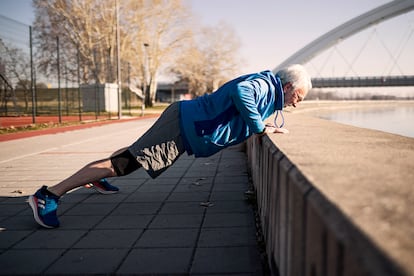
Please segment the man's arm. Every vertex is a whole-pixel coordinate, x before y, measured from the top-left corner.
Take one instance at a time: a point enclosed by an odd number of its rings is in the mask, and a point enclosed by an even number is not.
[[[262,117],[257,109],[257,101],[260,96],[257,91],[260,91],[262,93],[267,93],[269,92],[266,84],[260,85],[262,80],[258,79],[256,80],[244,81],[238,84],[237,83],[237,88],[231,95],[234,103],[239,111],[244,120],[252,130],[255,133],[260,136],[261,136],[267,133],[289,133],[288,129],[275,127],[274,125],[266,124],[262,121]]]
[[[253,85],[252,81],[244,81],[238,84],[237,83],[237,88],[231,93],[231,97],[235,105],[243,119],[252,131],[257,134],[263,132],[265,129],[265,125],[259,112],[257,108],[257,101],[259,96],[256,91],[258,85]]]

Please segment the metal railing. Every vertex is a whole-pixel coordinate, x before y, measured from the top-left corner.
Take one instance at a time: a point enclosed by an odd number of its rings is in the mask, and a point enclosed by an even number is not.
[[[342,87],[374,87],[407,86],[414,86],[414,76],[381,76],[379,77],[358,77],[320,78],[312,78],[312,84],[314,88]]]
[[[99,103],[103,100],[94,94],[92,98],[96,101],[96,109],[89,108],[84,111],[85,97],[79,74],[80,69],[79,59],[75,57],[71,61],[63,60],[59,55],[59,38],[57,37],[50,41],[56,41],[57,46],[56,59],[53,63],[55,73],[44,74],[40,69],[40,60],[36,59],[37,53],[42,50],[37,48],[32,38],[33,28],[29,26],[0,15],[0,116],[32,116],[32,123],[36,123],[37,116],[58,116],[61,123],[66,116],[77,116],[81,122],[84,116],[89,117],[94,116],[98,119],[104,117],[117,117],[118,110],[108,110]],[[130,111],[134,106],[138,109],[141,105],[140,100],[132,96],[128,88],[122,88],[121,108]],[[78,49],[73,49],[73,55],[79,55]],[[101,86],[106,84],[89,84],[92,85]],[[129,70],[123,70],[129,74]],[[72,72],[78,71],[77,75]]]

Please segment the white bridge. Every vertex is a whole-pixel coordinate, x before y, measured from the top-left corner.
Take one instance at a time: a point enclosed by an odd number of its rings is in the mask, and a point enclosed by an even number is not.
[[[303,64],[307,62],[327,49],[355,34],[378,23],[408,12],[414,9],[414,0],[395,0],[374,9],[346,22],[323,35],[313,41],[295,53],[272,70],[275,72],[290,64],[298,63]],[[314,87],[341,87],[372,86],[378,86],[383,79],[389,79],[389,77],[381,76],[376,77],[361,77],[327,79],[321,78],[315,79],[315,83]],[[414,76],[395,76],[396,81],[383,82],[383,86],[401,86],[414,85]]]

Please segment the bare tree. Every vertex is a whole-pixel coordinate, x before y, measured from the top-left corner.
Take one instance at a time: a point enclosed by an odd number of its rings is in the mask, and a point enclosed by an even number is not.
[[[100,83],[116,81],[116,70],[115,1],[87,0],[72,1],[68,0],[33,0],[36,11],[35,29],[36,33],[36,40],[41,50],[37,56],[44,72],[54,73],[56,69],[56,44],[55,39],[59,35],[63,59],[76,63],[76,50],[78,46],[82,63],[83,82],[93,81]],[[171,60],[171,57],[189,35],[188,26],[185,22],[190,15],[180,0],[121,0],[120,5],[120,52],[122,61],[128,61],[131,69],[130,73],[133,78],[137,78],[144,87],[146,92],[146,104],[151,106],[155,100],[155,96],[157,79],[160,69]]]
[[[4,67],[4,71],[7,72],[7,76],[4,72],[4,78],[5,78],[14,89],[19,89],[23,94],[25,105],[25,110],[27,111],[29,107],[29,101],[31,96],[30,65],[30,58],[29,54],[24,52],[22,49],[14,47],[10,45],[6,45],[3,41],[0,40],[1,63]],[[2,99],[3,102],[6,99]]]
[[[187,46],[186,48],[182,49],[182,53],[177,59],[174,65],[170,69],[172,73],[176,75],[178,82],[184,82],[188,84],[188,89],[190,93],[194,96],[198,96],[204,94],[207,90],[207,71],[205,65],[208,63],[207,56],[199,49],[193,39]]]
[[[82,76],[83,82],[88,82],[92,80],[98,83],[111,82],[115,80],[113,67],[116,56],[115,31],[115,8],[114,1],[108,1],[86,0],[79,1],[61,0],[33,0],[36,17],[34,25],[35,35],[35,40],[40,51],[36,52],[37,59],[40,63],[40,69],[44,72],[51,74],[55,73],[57,69],[56,64],[56,38],[59,37],[60,56],[65,63],[76,65],[77,50],[79,50],[82,69]],[[76,67],[72,65],[73,76],[76,76]]]
[[[190,31],[191,26],[191,14],[181,0],[120,0],[120,48],[121,58],[123,65],[127,60],[130,67],[129,73],[134,82],[142,84],[140,88],[145,94],[145,102],[147,106],[152,106],[155,100],[158,76],[167,67],[174,67],[174,71],[183,79],[187,80],[194,96],[215,90],[219,85],[233,76],[237,70],[239,62],[237,58],[240,45],[237,36],[230,27],[222,23],[212,28],[204,28],[196,32]],[[61,56],[66,64],[76,65],[77,48],[80,52],[82,80],[87,83],[92,82],[100,83],[116,81],[116,46],[115,1],[85,0],[74,1],[66,0],[34,0],[34,6],[36,11],[35,30],[36,41],[41,51],[36,52],[42,70],[50,75],[56,73],[56,37],[59,37],[60,49]],[[76,76],[76,66],[68,67],[70,75]],[[122,82],[126,80],[125,73]]]
[[[203,38],[200,44],[203,53],[208,61],[206,65],[207,69],[207,89],[210,91],[214,91],[223,83],[234,76],[238,69],[241,61],[238,59],[240,46],[240,41],[231,26],[221,22],[215,27],[202,29],[202,36]]]
[[[145,100],[147,106],[152,106],[155,100],[158,76],[161,70],[173,61],[175,56],[191,37],[190,26],[189,22],[191,15],[186,6],[184,6],[181,0],[129,0],[124,13],[125,21],[128,22],[125,31],[128,35],[131,42],[130,46],[132,50],[127,54],[131,57],[140,62],[140,66],[136,66],[133,72],[136,76],[140,76],[141,82],[146,95]]]
[[[183,49],[181,54],[177,60],[176,66],[170,68],[171,71],[177,75],[179,79],[188,82],[190,93],[194,96],[198,96],[206,93],[215,91],[219,86],[233,77],[238,71],[241,60],[239,60],[239,52],[240,44],[237,36],[231,27],[223,23],[213,27],[204,27],[194,36],[194,40],[186,46],[188,47]]]

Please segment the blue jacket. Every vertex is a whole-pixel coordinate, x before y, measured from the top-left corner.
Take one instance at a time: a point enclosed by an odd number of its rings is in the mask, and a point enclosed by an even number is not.
[[[195,99],[187,101],[180,102],[180,126],[185,148],[188,154],[193,154],[197,157],[204,157],[212,155],[224,148],[244,141],[254,133],[259,133],[263,131],[265,127],[264,120],[277,110],[282,110],[284,103],[283,90],[280,78],[276,76],[270,71],[265,71],[257,73],[250,74],[239,77],[226,83],[213,93],[204,95]]]

